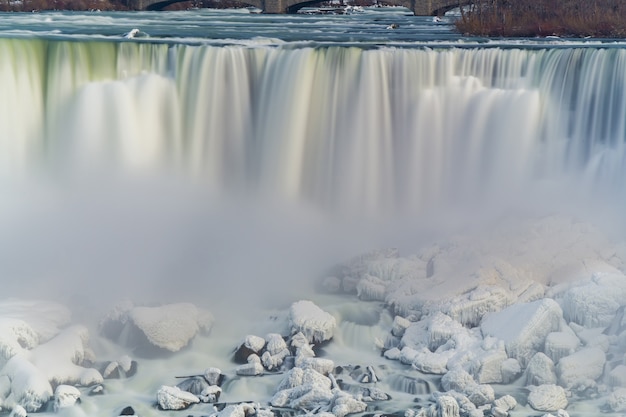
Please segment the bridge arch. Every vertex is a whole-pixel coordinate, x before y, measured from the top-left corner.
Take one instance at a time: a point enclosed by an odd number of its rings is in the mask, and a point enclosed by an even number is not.
[[[441,15],[451,9],[469,4],[476,0],[383,0],[386,4],[405,7],[410,10],[416,15],[427,16]],[[262,9],[263,13],[274,14],[295,13],[301,8],[319,3],[324,0],[245,0],[241,3]],[[167,6],[184,0],[127,0],[128,7],[135,10],[160,10]]]

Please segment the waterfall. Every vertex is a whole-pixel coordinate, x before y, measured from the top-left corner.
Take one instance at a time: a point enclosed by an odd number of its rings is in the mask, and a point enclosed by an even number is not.
[[[171,171],[192,178],[217,192],[254,192],[272,199],[303,202],[327,209],[373,214],[423,210],[470,200],[502,198],[541,183],[576,183],[579,190],[619,186],[625,168],[626,110],[626,50],[618,48],[478,49],[361,49],[352,47],[284,48],[172,45],[161,44],[0,39],[0,173],[7,179],[34,172],[76,174],[99,169],[127,174]]]

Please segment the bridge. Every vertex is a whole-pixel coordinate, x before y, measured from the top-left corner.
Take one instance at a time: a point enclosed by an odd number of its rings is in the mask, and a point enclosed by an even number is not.
[[[431,16],[442,15],[447,11],[461,5],[467,5],[474,0],[384,0],[385,4],[392,6],[402,6],[412,11],[416,16]],[[322,0],[242,0],[242,2],[257,8],[268,14],[276,14],[295,13],[302,7],[312,6],[321,2]],[[171,4],[186,0],[127,0],[128,7],[133,10],[159,10]]]

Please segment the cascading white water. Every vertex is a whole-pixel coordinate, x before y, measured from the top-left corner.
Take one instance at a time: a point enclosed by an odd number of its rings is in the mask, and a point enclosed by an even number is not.
[[[618,182],[624,172],[624,144],[626,137],[626,51],[622,49],[571,48],[561,49],[363,49],[343,47],[284,49],[91,42],[66,42],[1,39],[0,44],[0,131],[2,170],[9,177],[35,169],[89,170],[156,171],[163,169],[182,171],[217,190],[254,191],[271,198],[304,201],[341,211],[374,214],[421,210],[473,199],[490,199],[518,193],[537,181],[586,180],[591,187]]]

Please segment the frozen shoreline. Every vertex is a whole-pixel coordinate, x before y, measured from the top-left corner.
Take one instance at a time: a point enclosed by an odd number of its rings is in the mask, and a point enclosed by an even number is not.
[[[333,269],[333,274],[320,281],[324,291],[310,296],[314,302],[293,300],[289,308],[211,311],[211,307],[182,303],[148,307],[127,305],[115,308],[102,318],[99,329],[87,329],[64,307],[55,303],[11,300],[0,303],[3,365],[0,375],[3,408],[21,416],[21,409],[65,416],[116,415],[130,405],[138,416],[177,415],[181,412],[158,410],[156,393],[182,382],[180,376],[201,375],[207,368],[217,368],[225,380],[207,392],[221,392],[204,403],[194,399],[184,415],[203,416],[215,413],[212,403],[256,402],[257,406],[223,412],[269,414],[273,406],[292,414],[329,412],[341,416],[351,413],[397,413],[413,416],[543,415],[564,409],[572,416],[596,415],[600,412],[621,412],[626,401],[626,367],[624,363],[626,287],[622,247],[607,241],[594,227],[567,217],[551,216],[492,231],[481,239],[462,235],[428,247],[415,254],[401,257],[397,250],[380,250],[361,255]],[[82,402],[73,406],[71,389],[54,401],[52,393],[58,385],[79,385]],[[242,358],[256,351],[257,359],[234,363],[234,351],[243,340],[248,344]],[[104,396],[88,395],[97,384],[103,386]],[[132,361],[136,361],[136,373],[130,371]]]

